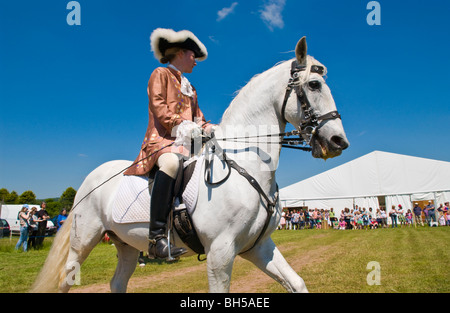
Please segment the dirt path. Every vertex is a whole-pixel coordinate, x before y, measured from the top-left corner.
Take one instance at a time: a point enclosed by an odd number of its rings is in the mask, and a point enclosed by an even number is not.
[[[163,272],[143,277],[132,277],[128,285],[128,292],[140,292],[140,290],[149,286],[161,284],[166,281],[178,278],[188,274],[204,274],[206,271],[206,262],[202,262],[195,266],[180,269],[168,272]],[[242,293],[257,292],[261,293],[270,292],[270,287],[274,282],[274,280],[257,268],[253,266],[250,271],[236,278],[232,279],[230,290],[233,293]],[[316,249],[299,253],[296,252],[286,259],[295,271],[300,273],[304,267],[312,263],[326,262],[326,255],[324,252],[330,248],[326,246],[321,246]],[[70,290],[71,293],[110,293],[109,283],[107,284],[95,284]],[[280,251],[284,253],[297,248],[292,245],[280,246]],[[239,257],[235,261],[235,267],[238,267],[247,261]]]
[[[138,292],[142,288],[156,284],[185,275],[189,273],[198,272],[202,272],[206,271],[206,263],[200,263],[199,265],[168,272],[162,272],[155,275],[151,275],[144,277],[132,277],[129,282],[128,287],[128,292]],[[107,284],[96,284],[77,288],[70,291],[72,293],[110,293],[110,288],[109,283]]]

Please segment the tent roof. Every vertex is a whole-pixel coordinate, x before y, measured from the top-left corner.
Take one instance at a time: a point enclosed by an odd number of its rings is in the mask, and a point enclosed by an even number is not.
[[[450,190],[450,162],[440,161],[379,151],[374,151],[370,153],[327,171],[281,189],[280,194],[281,200],[298,199],[308,200],[319,199],[346,198],[403,194],[409,194]]]

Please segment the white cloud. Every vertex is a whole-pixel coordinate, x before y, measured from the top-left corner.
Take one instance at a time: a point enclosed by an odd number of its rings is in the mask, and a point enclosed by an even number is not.
[[[261,19],[265,22],[269,29],[273,31],[274,28],[278,28],[282,29],[284,27],[284,23],[283,18],[281,14],[284,8],[286,0],[269,0],[263,5],[263,9],[260,11],[260,15]]]
[[[219,44],[219,42],[215,37],[211,35],[210,37],[209,35],[209,38],[213,43],[218,44]]]
[[[231,6],[230,7],[226,7],[222,9],[217,12],[218,18],[217,16],[217,21],[221,21],[222,20],[230,14],[233,13],[235,8],[238,4],[238,2],[233,2]]]

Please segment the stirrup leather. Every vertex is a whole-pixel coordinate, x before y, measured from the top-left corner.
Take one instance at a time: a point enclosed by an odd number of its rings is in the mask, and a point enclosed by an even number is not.
[[[164,238],[167,238],[167,236],[163,235],[159,235],[154,238],[149,238],[148,240],[150,244],[155,245],[158,243],[156,242]]]

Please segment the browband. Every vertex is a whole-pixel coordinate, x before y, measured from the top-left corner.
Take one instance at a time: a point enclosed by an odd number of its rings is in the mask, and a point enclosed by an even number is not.
[[[294,79],[296,77],[295,73],[306,70],[307,66],[303,65],[299,65],[297,61],[293,61],[292,63],[291,70],[291,75]],[[322,76],[324,75],[325,70],[323,66],[316,65],[312,65],[310,71],[312,73],[316,73]]]

